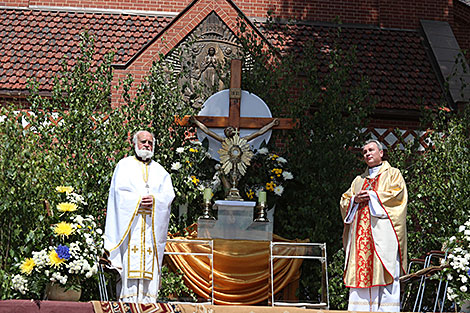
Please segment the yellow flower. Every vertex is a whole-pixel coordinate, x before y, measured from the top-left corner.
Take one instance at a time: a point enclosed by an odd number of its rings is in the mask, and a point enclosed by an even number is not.
[[[60,203],[57,205],[57,209],[61,212],[72,212],[77,210],[77,205],[73,203],[66,202],[64,203]]]
[[[274,187],[275,187],[277,186],[273,183],[275,182],[268,182],[270,183],[266,183],[266,190],[270,191],[274,191]]]
[[[49,262],[51,266],[59,267],[61,264],[65,262],[65,259],[60,258],[55,250],[52,250],[49,254]]]
[[[33,259],[31,258],[26,258],[22,264],[21,263],[20,269],[21,267],[21,272],[24,273],[28,275],[30,275],[35,266],[35,263]]]
[[[196,185],[199,183],[199,179],[197,178],[195,177],[197,176],[192,175],[191,178],[192,182]]]
[[[190,148],[189,151],[192,152],[198,152],[198,150],[194,148]]]
[[[73,187],[69,186],[57,186],[56,189],[56,191],[60,193],[64,193],[64,192],[68,194],[72,192],[73,192]]]
[[[273,154],[272,156],[271,154],[271,159],[274,160],[276,160],[279,156],[275,154]]]
[[[54,231],[57,235],[62,236],[68,236],[73,233],[74,229],[71,223],[61,222],[57,224],[56,224],[54,228]]]
[[[247,192],[246,193],[246,194],[249,199],[253,199],[254,193],[252,189],[251,189]]]
[[[283,170],[279,168],[275,168],[270,171],[275,174],[278,178],[279,177],[281,176]]]

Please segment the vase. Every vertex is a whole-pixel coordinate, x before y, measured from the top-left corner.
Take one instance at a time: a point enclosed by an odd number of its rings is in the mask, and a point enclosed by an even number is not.
[[[48,284],[46,287],[46,299],[48,300],[65,301],[77,301],[80,299],[81,293],[81,288],[80,290],[70,289],[67,290],[63,287],[58,284],[57,284],[51,283],[53,284]]]
[[[470,300],[465,300],[461,302],[461,309],[460,311],[465,313],[469,313],[470,311]]]

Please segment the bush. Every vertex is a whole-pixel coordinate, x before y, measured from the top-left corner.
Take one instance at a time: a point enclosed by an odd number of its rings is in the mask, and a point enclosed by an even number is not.
[[[133,79],[129,78],[120,84],[124,89],[123,97],[126,101],[125,105],[116,108],[110,104],[113,75],[112,67],[113,53],[107,54],[103,60],[94,61],[94,40],[85,33],[82,38],[80,54],[71,66],[64,59],[61,72],[55,79],[51,97],[42,96],[39,83],[30,81],[30,113],[15,111],[13,107],[2,107],[0,114],[5,117],[0,125],[0,139],[2,146],[0,168],[4,174],[0,179],[0,191],[2,195],[0,206],[0,238],[2,242],[0,249],[0,271],[5,285],[11,286],[10,275],[12,266],[31,253],[45,237],[47,223],[45,218],[46,212],[43,205],[43,199],[48,199],[56,185],[73,185],[88,204],[82,215],[94,215],[103,227],[110,182],[116,162],[131,152],[130,136],[138,129],[148,129],[156,134],[156,158],[169,171],[176,158],[176,148],[190,144],[185,141],[185,129],[176,125],[174,116],[193,113],[193,109],[182,100],[175,79],[162,61],[155,62],[147,79],[139,88],[135,98],[130,98],[129,90]],[[201,196],[196,186],[183,186],[186,173],[174,171],[171,176],[181,190],[174,203],[191,203]],[[96,282],[83,288],[82,300],[92,299],[98,294]],[[8,288],[1,288],[1,298],[8,298],[12,296]],[[25,130],[22,125],[23,118],[31,125]],[[22,246],[14,247],[14,242],[23,242]]]

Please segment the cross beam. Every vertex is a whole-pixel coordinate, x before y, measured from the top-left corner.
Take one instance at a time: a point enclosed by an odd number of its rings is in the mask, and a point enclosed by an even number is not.
[[[241,91],[241,83],[242,61],[238,59],[233,59],[231,62],[231,74],[229,98],[229,117],[203,116],[194,116],[196,119],[210,128],[224,128],[231,126],[238,129],[258,129],[271,122],[275,118],[247,117],[240,117]],[[278,118],[279,124],[271,128],[274,129],[292,129],[296,126],[296,122],[291,118]],[[182,126],[190,126],[190,116],[186,115],[181,119],[176,119],[177,123]]]

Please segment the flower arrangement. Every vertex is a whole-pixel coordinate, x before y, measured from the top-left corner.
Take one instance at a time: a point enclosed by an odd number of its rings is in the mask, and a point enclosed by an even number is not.
[[[202,200],[202,193],[205,188],[211,188],[214,199],[224,199],[229,189],[229,178],[223,173],[221,164],[215,160],[211,158],[207,151],[208,142],[190,141],[188,140],[184,145],[175,149],[175,151],[170,171],[176,196],[174,203],[179,205],[190,204]],[[269,151],[267,147],[263,147],[258,150],[256,150],[246,170],[246,174],[240,180],[238,186],[242,197],[247,200],[256,201],[260,191],[266,191],[267,195],[268,207],[272,208],[275,203],[283,194],[290,181],[294,178],[293,174],[288,170],[288,161],[284,158],[276,154]]]
[[[98,258],[103,252],[102,230],[97,227],[94,217],[90,215],[84,216],[80,215],[81,207],[87,205],[82,196],[73,192],[73,188],[69,186],[56,186],[58,203],[55,208],[49,208],[48,229],[49,233],[47,234],[48,242],[40,249],[32,252],[32,256],[24,259],[18,266],[19,273],[12,277],[12,288],[23,295],[40,297],[47,284],[58,284],[66,289],[80,289],[84,280],[89,279],[98,272]]]
[[[288,161],[284,158],[276,154],[269,151],[267,147],[263,147],[256,151],[251,161],[251,166],[248,167],[246,175],[240,180],[240,190],[244,190],[244,196],[248,200],[256,201],[260,191],[266,191],[267,195],[268,207],[272,207],[283,194],[287,185],[294,177],[292,173],[288,170]]]
[[[207,151],[199,141],[187,141],[186,144],[175,149],[175,154],[171,166],[170,173],[176,196],[174,203],[177,204],[187,204],[192,202],[201,196],[201,192],[204,188],[202,181],[204,174],[204,168],[202,164],[208,157]]]
[[[448,266],[444,269],[444,273],[446,276],[449,283],[447,290],[447,297],[450,301],[454,301],[461,305],[466,300],[470,300],[470,218],[464,224],[460,226],[458,232],[447,241],[445,245],[448,250],[448,256],[447,260]]]

